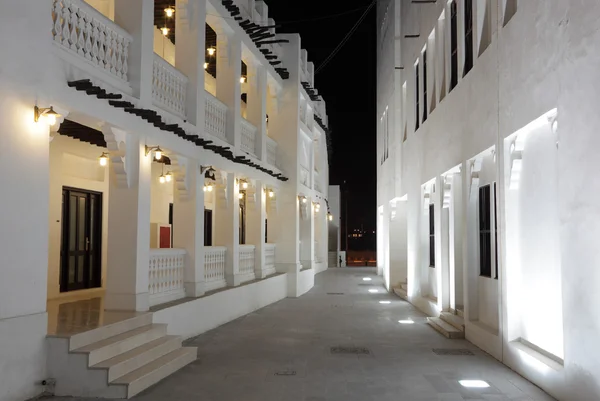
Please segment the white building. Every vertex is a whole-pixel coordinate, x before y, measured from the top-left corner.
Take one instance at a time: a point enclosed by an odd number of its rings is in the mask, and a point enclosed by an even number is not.
[[[0,4],[0,93],[0,164],[2,171],[0,205],[0,273],[0,401],[24,400],[48,390],[60,395],[129,397],[195,359],[195,349],[181,348],[181,338],[191,337],[283,298],[300,296],[313,286],[315,274],[327,268],[328,237],[327,216],[328,161],[326,148],[327,122],[325,103],[314,88],[314,69],[297,35],[276,35],[264,1],[178,0],[166,11],[162,1],[135,0],[22,0]],[[155,11],[174,27],[166,33],[155,25]],[[60,114],[52,126],[53,112]]]
[[[596,110],[599,86],[600,3],[591,1],[487,0],[416,1],[389,0],[378,2],[378,263],[387,285],[431,316],[433,327],[445,324],[436,318],[444,311],[464,316],[466,338],[562,401],[589,400],[600,398],[600,352],[594,345],[600,333],[598,286],[600,282],[599,249],[594,239],[600,232],[600,208],[595,196],[600,190],[595,174],[600,164],[596,152],[600,119]],[[452,316],[443,315],[444,320],[457,322]]]
[[[329,232],[328,237],[328,248],[329,256],[328,267],[342,267],[340,260],[345,260],[345,254],[342,258],[341,245],[341,193],[339,185],[330,185],[328,191],[329,198],[328,200],[330,219],[328,227]]]

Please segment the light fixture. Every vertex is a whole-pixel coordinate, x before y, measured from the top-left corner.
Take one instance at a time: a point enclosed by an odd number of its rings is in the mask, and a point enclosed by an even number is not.
[[[166,15],[166,17],[170,18],[173,17],[174,13],[175,13],[175,9],[170,6],[166,8],[165,7],[164,11]]]
[[[488,383],[482,380],[459,380],[459,384],[464,387],[469,388],[489,388],[490,386]]]
[[[244,193],[242,192],[241,191],[238,195],[238,197],[240,200],[244,198]]]
[[[247,183],[249,182],[243,181],[242,182],[242,189],[248,189],[249,184]]]
[[[106,166],[108,162],[108,155],[106,152],[102,152],[101,156],[99,158],[99,162],[100,166]]]
[[[165,175],[166,181],[167,182],[171,182],[172,180],[172,174],[173,173],[169,172]]]
[[[207,51],[209,55],[210,56],[214,56],[216,51],[217,50],[213,47],[211,47],[207,49]]]
[[[242,83],[242,84],[246,82],[246,78],[245,76],[241,76],[240,79],[240,83]]]
[[[368,277],[365,277],[361,280],[366,281],[372,281],[372,278]]]
[[[380,292],[376,289],[369,289],[368,292],[371,293],[377,293]]]
[[[210,192],[214,191],[213,190],[213,185],[211,184],[210,183],[207,187],[207,191]]]
[[[162,184],[164,184],[166,182],[166,178],[162,173],[159,178],[159,182]]]
[[[409,319],[405,319],[407,320],[399,320],[398,323],[403,324],[414,324],[414,321]]]
[[[148,147],[150,146],[145,145],[145,155],[147,156],[150,152],[154,151],[154,156],[156,160],[161,160],[163,153],[162,149],[158,146]]]
[[[273,190],[269,190],[268,193],[269,198],[273,198],[275,194]]]
[[[391,301],[387,300],[383,300],[378,302],[381,304],[391,304]]]
[[[56,124],[56,121],[59,116],[60,118],[60,114],[54,111],[52,105],[48,108],[40,108],[36,105],[35,107],[34,105],[34,121],[37,122],[39,121],[40,117],[44,117],[46,121],[49,125],[53,125]]]
[[[170,29],[167,27],[163,27],[162,26],[161,31],[164,36],[167,36],[169,33]]]
[[[308,200],[305,196],[301,196],[299,197],[302,203],[305,204],[309,201]]]
[[[204,64],[204,69],[206,70],[208,68],[209,64],[210,63],[206,62]]]
[[[330,213],[328,213],[328,219],[329,221],[333,221],[333,215]]]

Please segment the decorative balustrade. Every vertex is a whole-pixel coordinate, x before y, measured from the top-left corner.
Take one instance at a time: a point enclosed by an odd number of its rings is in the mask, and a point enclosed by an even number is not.
[[[239,274],[254,274],[255,260],[255,245],[239,245]]]
[[[264,244],[265,259],[265,263],[264,270],[266,276],[268,276],[276,273],[275,259],[276,251],[276,244]]]
[[[154,105],[185,119],[188,78],[160,56],[155,53],[153,61],[153,83],[152,92]]]
[[[205,92],[206,101],[205,108],[205,130],[211,135],[219,138],[227,142],[226,132],[227,110],[228,112],[228,107],[208,92]]]
[[[176,300],[185,297],[184,281],[185,259],[186,251],[178,249],[151,249],[149,263],[149,300],[150,306],[156,305]]]
[[[225,270],[227,247],[205,247],[205,290],[210,291],[221,288],[226,287]]]
[[[306,167],[302,166],[300,168],[300,182],[305,186],[310,188],[310,175],[309,171]]]
[[[52,33],[54,42],[62,48],[88,62],[109,74],[113,77],[123,81],[127,81],[129,46],[132,41],[131,35],[112,21],[81,0],[53,0],[53,7],[52,12],[53,26]]]
[[[276,141],[269,137],[267,137],[267,145],[266,143],[267,151],[267,162],[272,166],[278,167],[277,154],[278,149],[278,145]]]
[[[241,120],[241,150],[254,156],[256,156],[256,140],[257,128],[245,119],[243,117]]]

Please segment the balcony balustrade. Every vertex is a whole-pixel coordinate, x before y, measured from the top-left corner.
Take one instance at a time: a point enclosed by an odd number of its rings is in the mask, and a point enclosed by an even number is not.
[[[205,247],[205,290],[210,291],[226,287],[225,270],[226,257],[227,247]]]
[[[243,117],[241,120],[241,150],[251,155],[256,157],[256,142],[257,128],[245,119]]]
[[[149,305],[153,306],[183,298],[185,297],[184,281],[185,259],[186,251],[179,249],[151,249],[149,261]]]
[[[242,275],[248,275],[244,281],[249,281],[254,279],[255,257],[255,245],[240,245],[239,250],[239,273]]]
[[[224,141],[227,141],[226,131],[227,113],[228,107],[216,98],[216,97],[205,91],[206,100],[205,111],[205,129],[207,133]]]
[[[279,167],[278,162],[277,154],[278,152],[278,145],[276,141],[269,137],[267,137],[267,161],[270,165],[275,167]]]
[[[265,260],[264,272],[266,276],[268,276],[276,273],[275,256],[276,258],[276,245],[267,243],[268,244],[264,244]]]
[[[154,53],[153,68],[153,82],[152,93],[154,105],[185,120],[188,78],[160,56]]]

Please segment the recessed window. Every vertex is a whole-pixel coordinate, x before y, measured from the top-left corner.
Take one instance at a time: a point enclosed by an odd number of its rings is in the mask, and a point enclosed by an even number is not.
[[[430,267],[435,267],[435,232],[434,213],[435,207],[434,209],[434,204],[430,204],[429,207],[429,263]]]
[[[499,279],[498,260],[498,222],[497,218],[498,214],[497,209],[497,189],[496,182],[494,182],[493,189],[494,195],[493,199],[494,215],[494,236],[495,246],[494,244],[495,250],[495,279]]]
[[[456,87],[458,82],[458,22],[457,5],[455,1],[451,1],[450,6],[451,34],[450,46],[451,44],[450,53],[450,64],[451,70],[450,91]]]
[[[425,49],[422,54],[423,60],[423,98],[424,102],[423,109],[423,121],[424,123],[427,119],[428,115],[427,106],[427,98],[428,100],[427,91],[427,78],[428,80],[427,71],[427,49]]]
[[[465,28],[465,59],[464,64],[463,77],[469,73],[473,66],[473,9],[472,0],[464,0],[464,6]]]
[[[505,5],[503,22],[503,26],[506,26],[508,23],[516,13],[517,11],[517,0],[505,0]]]
[[[486,277],[491,277],[492,270],[491,261],[491,213],[490,184],[479,188],[479,200],[478,204],[479,208],[479,245],[480,267],[480,275]]]
[[[419,66],[418,61],[415,65],[415,118],[416,122],[415,123],[415,131],[419,129],[420,125],[420,91]]]

